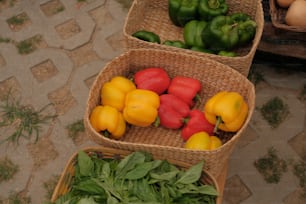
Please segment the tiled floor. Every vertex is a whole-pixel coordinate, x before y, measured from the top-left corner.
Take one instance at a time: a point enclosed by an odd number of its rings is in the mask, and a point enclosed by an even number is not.
[[[8,196],[15,192],[22,197],[29,197],[34,204],[49,200],[48,188],[44,184],[54,181],[54,177],[60,175],[63,168],[72,153],[83,147],[96,144],[87,138],[83,132],[79,133],[76,139],[70,138],[66,127],[82,119],[90,86],[100,69],[111,59],[123,52],[122,28],[130,1],[124,1],[90,0],[86,1],[68,0],[41,0],[37,1],[27,0],[8,0],[0,2],[0,94],[1,104],[4,104],[5,97],[10,90],[12,98],[19,98],[21,104],[37,110],[47,106],[41,113],[45,115],[59,115],[56,119],[47,121],[42,127],[38,143],[21,138],[18,145],[0,144],[0,161],[6,157],[20,168],[11,180],[0,182],[0,203],[7,203]],[[303,150],[306,146],[305,123],[305,114],[306,100],[300,98],[302,91],[305,95],[306,73],[304,61],[294,61],[281,57],[259,53],[255,58],[251,70],[259,81],[256,85],[256,109],[246,132],[241,138],[229,162],[228,174],[225,187],[223,203],[228,204],[296,204],[305,203],[306,200],[299,197],[299,180],[293,173],[294,162],[302,160]],[[281,177],[279,183],[268,184],[254,166],[254,162],[265,155],[271,147],[275,148],[279,158],[285,160],[288,164],[288,169]],[[264,104],[275,97],[280,98],[288,108],[289,112],[280,125],[273,129],[263,118],[260,109]],[[18,126],[17,120],[8,128],[0,128],[0,140],[4,139],[15,131]],[[9,24],[6,19],[21,15],[24,21],[22,25]],[[33,46],[25,46],[30,42]]]

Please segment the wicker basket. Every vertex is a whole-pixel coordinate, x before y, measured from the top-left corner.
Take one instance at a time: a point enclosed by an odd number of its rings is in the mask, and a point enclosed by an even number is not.
[[[65,167],[55,188],[51,199],[51,202],[55,202],[59,197],[69,192],[70,187],[74,174],[76,161],[78,152],[75,152],[71,157]],[[109,158],[112,159],[118,159],[123,158],[131,153],[130,151],[120,150],[111,148],[101,147],[88,147],[83,149],[83,151],[90,155],[93,153],[98,153],[98,155],[101,155],[101,159]],[[218,184],[216,180],[208,171],[204,170],[203,171],[201,181],[202,183],[212,185],[214,186],[218,193],[220,193],[219,185]],[[166,159],[172,164],[182,169],[186,169],[190,167],[192,165],[182,162],[165,158],[163,158],[152,155],[154,159],[159,159],[163,160]],[[216,199],[216,204],[221,204],[221,198],[219,195]]]
[[[306,26],[302,27],[303,26],[290,26],[285,23],[285,19],[286,13],[288,9],[287,8],[283,8],[277,5],[277,4],[276,0],[269,0],[270,11],[271,19],[273,26],[279,29],[296,32],[306,32]]]
[[[207,57],[213,59],[229,66],[246,76],[248,75],[253,59],[255,53],[261,38],[263,32],[264,22],[264,17],[262,5],[260,0],[227,0],[230,9],[229,13],[240,11],[242,11],[250,15],[256,22],[258,26],[253,42],[246,46],[238,48],[235,52],[239,55],[236,57],[227,57],[199,52],[186,49],[182,49],[164,45],[143,41],[133,37],[132,34],[137,31],[143,29],[154,32],[160,36],[162,42],[166,40],[183,40],[183,29],[174,25],[170,20],[168,14],[168,0],[158,0],[154,1],[150,0],[134,0],[127,17],[125,21],[123,32],[127,49],[134,48],[150,48],[188,53],[202,57]]]
[[[153,49],[132,49],[115,58],[104,67],[98,75],[90,90],[84,117],[84,122],[86,131],[92,140],[101,145],[121,149],[133,151],[142,150],[167,158],[194,164],[200,160],[205,159],[207,168],[214,176],[218,176],[223,168],[227,163],[234,146],[247,126],[254,110],[255,96],[254,86],[245,76],[225,65],[208,58],[194,56],[180,52],[175,52]],[[124,136],[119,140],[110,139],[95,131],[89,122],[89,117],[94,107],[100,103],[100,92],[102,85],[116,75],[128,76],[140,69],[153,66],[156,67],[162,67],[169,73],[170,77],[180,75],[192,77],[200,80],[202,84],[202,91],[200,92],[201,102],[196,104],[195,108],[202,109],[206,100],[213,95],[222,90],[233,91],[239,92],[245,99],[249,107],[248,117],[242,128],[236,133],[223,138],[224,145],[216,150],[210,151],[202,151],[190,150],[183,148],[184,143],[180,135],[180,130],[171,130],[160,127],[148,127],[144,128],[133,126],[128,127]]]

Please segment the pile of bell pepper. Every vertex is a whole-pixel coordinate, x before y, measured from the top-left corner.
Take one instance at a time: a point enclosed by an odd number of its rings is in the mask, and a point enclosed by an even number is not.
[[[180,27],[183,27],[183,41],[175,39],[168,39],[163,42],[162,45],[173,46],[179,48],[190,49],[196,51],[212,54],[217,54],[221,56],[232,57],[238,56],[235,49],[251,42],[254,38],[256,33],[257,23],[247,14],[241,11],[229,14],[230,7],[225,0],[168,0],[168,11],[169,17],[173,24]],[[144,30],[140,30],[131,35],[135,37],[149,42],[162,44],[161,43],[160,37],[154,32]]]
[[[233,132],[238,131],[244,123],[248,111],[248,107],[242,96],[236,92],[231,92],[221,91],[210,98],[205,104],[202,110],[194,109],[195,105],[200,99],[199,94],[202,88],[201,82],[197,79],[184,76],[176,76],[171,78],[163,68],[157,67],[151,67],[142,69],[133,74],[133,80],[122,76],[115,76],[109,81],[103,84],[101,91],[101,103],[94,108],[90,116],[90,121],[92,126],[97,132],[101,132],[106,136],[116,139],[120,139],[124,134],[128,125],[132,125],[142,127],[152,126],[166,128],[172,130],[180,130],[182,139],[186,142],[194,135],[200,132],[204,132],[212,137],[219,130]]]

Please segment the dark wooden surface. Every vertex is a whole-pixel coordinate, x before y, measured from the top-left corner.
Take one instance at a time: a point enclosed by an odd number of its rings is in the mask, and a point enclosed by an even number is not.
[[[273,54],[304,59],[306,59],[306,33],[300,33],[283,30],[278,29],[273,26],[271,20],[269,12],[269,0],[262,0],[263,7],[264,11],[265,24],[264,29],[261,40],[257,50]]]

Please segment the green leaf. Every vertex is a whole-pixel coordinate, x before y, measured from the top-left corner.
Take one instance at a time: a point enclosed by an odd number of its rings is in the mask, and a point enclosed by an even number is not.
[[[159,183],[160,189],[160,195],[163,202],[164,203],[172,203],[172,199],[170,198],[170,194],[167,187],[166,186],[166,182],[161,182]]]
[[[139,201],[148,202],[158,202],[160,196],[155,190],[153,186],[148,183],[147,179],[142,179],[138,180],[133,180],[135,181],[134,184],[135,185],[133,190],[133,194],[141,200]]]
[[[218,193],[216,189],[214,189],[216,188],[210,185],[203,185],[199,187],[198,188],[198,193],[204,194],[207,195],[218,196]]]
[[[105,163],[102,168],[101,176],[105,178],[112,176],[111,175],[111,171],[110,164],[109,163]]]
[[[109,178],[104,181],[99,181],[98,179],[94,179],[98,185],[102,187],[105,191],[108,197],[108,199],[113,196],[120,200],[122,200],[120,193],[119,194],[118,190],[114,184],[114,179],[110,177],[111,178]]]
[[[69,192],[59,197],[55,202],[55,204],[69,204],[73,198],[73,196],[71,192]]]
[[[174,201],[174,203],[181,204],[201,204],[206,203],[204,204],[209,204],[208,202],[204,202],[204,200],[198,197],[193,197],[189,195],[187,195],[189,196],[186,195],[182,196],[178,198]]]
[[[96,156],[91,156],[91,160],[93,161],[94,165],[94,176],[97,176],[101,174],[104,164],[108,164],[108,162],[106,162],[103,160],[99,158],[96,158]]]
[[[78,183],[79,184],[73,186],[73,188],[75,191],[79,191],[81,192],[77,194],[81,194],[80,193],[87,195],[93,195],[97,194],[98,195],[105,194],[105,193],[104,189],[99,186],[95,181],[91,179],[87,179],[87,180],[82,181]]]
[[[155,180],[161,181],[159,180],[169,181],[176,177],[176,176],[178,173],[178,171],[174,171],[170,172],[151,172],[150,174],[151,178],[153,178]]]
[[[119,202],[115,197],[111,196],[109,196],[107,200],[107,204],[118,204]]]
[[[146,157],[143,153],[139,152],[134,152],[132,153],[121,160],[117,166],[116,171],[116,177],[119,178],[124,178],[127,172],[135,168],[137,164],[140,164],[144,162],[146,158]]]
[[[77,165],[79,166],[79,172],[81,176],[89,176],[93,174],[94,166],[94,164],[90,157],[83,151],[79,151],[78,154],[78,161]]]
[[[139,179],[144,177],[153,169],[158,167],[162,162],[163,161],[157,160],[153,160],[155,161],[147,162],[143,163],[138,165],[133,169],[126,174],[125,179],[136,180],[134,179]]]
[[[204,165],[204,161],[202,161],[197,164],[191,167],[186,171],[182,174],[182,176],[176,181],[177,185],[179,183],[186,184],[190,184],[195,182],[199,180],[201,176],[202,170]]]
[[[76,203],[79,204],[99,204],[96,202],[95,201],[92,197],[85,197],[87,198],[82,198]]]
[[[94,154],[89,156],[84,152],[80,151],[78,154],[78,161],[75,167],[75,177],[73,177],[72,188],[70,192],[61,198],[56,204],[72,204],[83,203],[94,204],[99,203],[116,204],[120,203],[131,204],[171,204],[175,203],[182,204],[215,204],[215,197],[218,193],[213,186],[202,184],[198,182],[202,173],[204,162],[201,162],[184,171],[165,160],[153,160],[151,154],[140,152],[135,152],[127,156],[121,160],[100,158]]]

